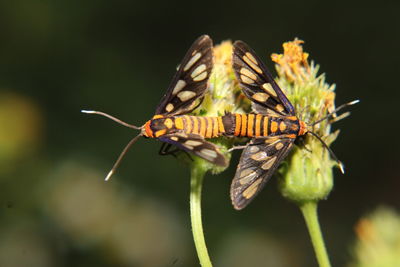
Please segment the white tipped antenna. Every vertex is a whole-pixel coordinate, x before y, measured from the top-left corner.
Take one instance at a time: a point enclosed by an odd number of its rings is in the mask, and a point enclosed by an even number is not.
[[[343,175],[345,173],[344,166],[342,162],[340,161],[338,161],[338,164],[340,169]]]
[[[115,172],[115,171],[118,167],[122,159],[130,148],[142,135],[142,133],[139,133],[138,135],[131,139],[131,140],[125,147],[114,164],[112,168],[107,175],[104,181],[108,181]],[[91,114],[95,114],[103,116],[108,118],[122,125],[133,129],[140,130],[142,129],[142,127],[134,126],[136,125],[129,124],[115,117],[103,112],[90,110],[81,110],[82,113]]]
[[[123,158],[132,145],[143,135],[140,133],[132,139],[131,140],[125,147],[114,164],[112,168],[107,175],[105,179],[105,181],[108,181],[120,164]]]
[[[136,126],[125,122],[115,117],[103,112],[90,110],[81,110],[82,113],[91,114],[95,114],[103,116],[108,118],[122,125],[133,129],[140,130],[141,130],[141,127]]]
[[[109,171],[109,172],[106,177],[105,180],[106,181],[108,181],[114,173],[114,170],[113,170]]]
[[[350,102],[346,105],[352,105],[356,104],[360,102],[360,100],[355,100]]]

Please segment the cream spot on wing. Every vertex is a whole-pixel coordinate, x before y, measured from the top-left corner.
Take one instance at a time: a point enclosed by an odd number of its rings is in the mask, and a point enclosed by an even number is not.
[[[245,177],[251,174],[252,172],[253,174],[253,170],[249,168],[246,168],[248,169],[244,169],[242,172],[241,170],[240,177],[241,178]]]
[[[174,136],[173,137],[172,135],[171,140],[176,141],[180,140],[179,139],[178,137]]]
[[[251,158],[254,160],[259,161],[263,161],[267,159],[268,157],[267,153],[265,151],[261,151],[257,153],[252,155]]]
[[[175,95],[180,91],[186,86],[186,82],[183,80],[178,80],[178,81],[175,86],[172,92],[173,95]]]
[[[243,56],[243,60],[253,69],[260,74],[262,74],[262,70],[253,62],[246,56]]]
[[[190,150],[193,150],[194,148],[195,147],[185,144],[183,144],[183,146]]]
[[[254,145],[250,145],[249,152],[251,153],[255,153],[259,151],[260,150],[258,146]]]
[[[241,68],[240,73],[246,76],[255,81],[257,79],[256,75],[249,70],[250,69],[245,68]]]
[[[206,155],[208,157],[212,158],[216,158],[217,156],[217,152],[213,150],[205,148],[204,148],[200,151],[202,155]]]
[[[285,109],[284,108],[281,104],[277,104],[279,105],[276,105],[275,109],[276,107],[276,111],[277,109],[280,113],[281,112]]]
[[[244,185],[249,183],[256,177],[257,173],[253,170],[249,169],[245,169],[241,174],[243,174],[243,172],[247,171],[246,173],[247,175],[245,176],[241,175],[241,177],[239,181],[241,185]]]
[[[261,102],[265,102],[269,97],[269,95],[265,93],[258,92],[258,93],[253,94],[252,97],[254,99],[257,101]]]
[[[186,71],[192,67],[199,59],[201,57],[201,53],[199,52],[197,53],[188,61],[183,70]]]
[[[173,104],[169,103],[166,107],[165,109],[167,112],[171,112],[174,108]]]
[[[254,64],[258,65],[258,63],[254,56],[250,53],[248,51],[247,53],[246,51],[245,56],[251,60]]]
[[[244,191],[241,195],[247,199],[250,199],[256,193],[259,186],[262,180],[261,178],[259,179],[258,179],[245,190]]]
[[[262,169],[266,170],[270,169],[276,160],[276,156],[274,156],[261,166]]]
[[[193,140],[189,140],[185,142],[185,145],[196,146],[198,146],[204,143],[202,142]]]
[[[192,71],[191,76],[193,78],[197,77],[199,75],[205,71],[206,69],[206,65],[204,64],[202,64],[200,65]]]
[[[253,80],[244,75],[241,75],[240,77],[243,83],[249,84],[253,84],[254,82]]]
[[[276,137],[274,138],[266,138],[264,142],[267,144],[271,144],[279,140],[280,139]]]
[[[192,98],[196,95],[196,93],[192,91],[182,91],[178,93],[177,97],[183,102],[184,102]]]
[[[207,78],[208,73],[206,72],[204,72],[202,73],[194,78],[193,77],[193,81],[201,81],[205,79],[206,78]]]
[[[268,115],[275,116],[282,116],[280,114],[271,109],[268,109],[267,112]]]
[[[262,86],[265,91],[271,95],[275,97],[277,97],[277,95],[275,91],[272,87],[270,83],[264,83]]]
[[[278,150],[282,149],[284,145],[282,145],[284,144],[280,142],[275,145],[276,150]]]

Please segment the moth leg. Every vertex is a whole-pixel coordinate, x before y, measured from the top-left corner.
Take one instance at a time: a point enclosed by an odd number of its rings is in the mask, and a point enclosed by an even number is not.
[[[162,144],[159,151],[159,155],[165,156],[167,155],[171,155],[175,157],[177,157],[176,153],[180,151],[181,150],[177,148],[171,149],[173,144],[163,143]]]
[[[174,149],[170,149],[172,148],[172,144],[166,143],[162,143],[162,144],[159,151],[159,155],[165,156],[167,155],[171,155],[177,158],[177,153],[180,152],[184,152],[192,162],[194,160],[188,152],[175,147]]]
[[[295,144],[303,147],[309,152],[311,153],[312,151],[309,147],[308,148],[306,142],[305,144],[305,139],[302,137],[300,137],[296,139]]]

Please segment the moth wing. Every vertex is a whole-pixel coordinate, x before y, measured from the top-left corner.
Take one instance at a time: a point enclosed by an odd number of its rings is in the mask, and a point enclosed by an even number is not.
[[[242,153],[234,178],[232,182],[230,191],[232,203],[235,209],[240,210],[247,206],[265,185],[283,160],[291,150],[294,140],[292,139],[283,139],[273,138],[259,139],[253,139],[247,146]]]
[[[233,45],[233,68],[237,78],[239,81],[243,92],[255,105],[255,111],[261,111],[266,115],[266,109],[272,110],[279,115],[295,115],[294,108],[283,92],[275,81],[265,65],[248,45],[241,41],[236,41]]]
[[[156,110],[155,114],[168,115],[178,115],[188,113],[197,107],[196,103],[198,99],[202,100],[208,85],[208,80],[213,67],[213,43],[211,38],[206,35],[202,35],[194,42],[184,57],[166,93],[161,100]]]
[[[158,138],[160,141],[168,143],[174,145],[179,148],[202,158],[216,165],[223,166],[227,166],[227,161],[226,159],[219,150],[218,147],[214,144],[205,140],[202,136],[195,134],[175,133],[168,135],[164,135]]]

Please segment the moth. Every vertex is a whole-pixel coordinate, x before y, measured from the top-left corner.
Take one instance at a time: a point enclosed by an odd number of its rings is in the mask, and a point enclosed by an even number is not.
[[[327,149],[338,163],[343,172],[343,167],[341,163],[319,136],[312,132],[311,127],[330,117],[342,108],[359,102],[355,101],[340,106],[325,117],[309,125],[297,117],[293,106],[273,78],[267,68],[252,49],[242,41],[236,41],[233,45],[233,68],[242,90],[246,97],[251,100],[254,114],[236,114],[234,118],[235,122],[234,136],[244,136],[252,138],[248,144],[237,148],[244,148],[230,190],[232,203],[235,209],[240,210],[247,206],[265,185],[293,147],[295,140],[307,134],[315,136]]]
[[[202,35],[194,42],[184,57],[165,94],[157,107],[153,117],[140,127],[124,122],[108,114],[99,111],[81,110],[85,113],[102,115],[111,119],[123,125],[140,131],[140,133],[129,142],[124,149],[105,179],[108,180],[119,165],[121,160],[129,148],[142,136],[148,138],[154,138],[159,140],[164,143],[159,154],[171,154],[170,149],[172,145],[180,149],[198,156],[214,164],[226,167],[227,163],[226,159],[221,153],[216,145],[205,140],[207,138],[212,138],[220,136],[223,132],[223,125],[221,117],[201,117],[186,115],[194,110],[200,105],[208,86],[208,82],[213,66],[213,43],[211,38],[206,35]]]

